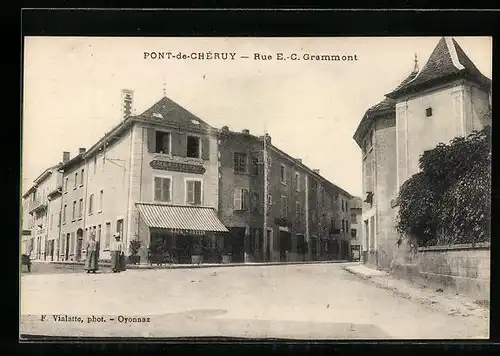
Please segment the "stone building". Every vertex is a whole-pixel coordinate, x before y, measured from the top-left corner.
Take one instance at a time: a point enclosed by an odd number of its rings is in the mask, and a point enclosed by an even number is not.
[[[272,261],[324,259],[346,259],[349,248],[349,230],[350,218],[348,202],[351,198],[350,194],[323,178],[318,171],[313,170],[304,165],[301,160],[290,156],[274,145],[269,135],[261,136],[252,135],[247,129],[236,133],[225,126],[219,132],[220,177],[219,216],[230,232],[226,246],[232,253],[233,261]]]
[[[351,246],[360,246],[360,250],[361,248],[368,243],[364,239],[362,214],[363,200],[359,197],[353,197],[350,203],[351,225]]]
[[[480,72],[454,39],[442,37],[421,70],[416,59],[414,70],[402,81],[399,86],[386,95],[385,99],[367,110],[360,123],[353,137],[362,150],[363,176],[363,229],[367,243],[363,245],[365,262],[378,267],[389,268],[397,251],[399,237],[395,228],[397,216],[397,196],[399,188],[405,181],[419,170],[418,161],[421,154],[426,150],[431,149],[441,142],[448,142],[458,136],[466,136],[474,130],[479,130],[485,125],[490,123],[484,117],[490,108],[491,81]]]

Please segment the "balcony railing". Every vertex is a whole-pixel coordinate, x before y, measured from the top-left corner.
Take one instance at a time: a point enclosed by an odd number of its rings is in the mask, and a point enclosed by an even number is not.
[[[34,200],[28,203],[28,212],[30,213],[45,209],[47,208],[47,201],[38,198]]]

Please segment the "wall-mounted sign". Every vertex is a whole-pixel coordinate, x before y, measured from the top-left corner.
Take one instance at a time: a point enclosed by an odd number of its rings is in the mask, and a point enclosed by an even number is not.
[[[154,169],[163,170],[173,171],[186,173],[197,174],[204,174],[206,170],[203,166],[199,165],[189,164],[177,162],[165,161],[158,160],[154,160],[150,162],[150,166]]]

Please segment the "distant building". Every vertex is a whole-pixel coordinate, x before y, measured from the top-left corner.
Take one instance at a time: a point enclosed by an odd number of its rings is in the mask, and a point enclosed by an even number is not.
[[[362,213],[363,201],[360,197],[353,197],[350,202],[351,226],[351,238],[350,242],[351,246],[360,246],[360,252],[365,249],[367,245],[367,241],[364,240]]]
[[[30,233],[23,232],[22,244],[21,249],[22,253],[31,254],[31,257],[36,260],[52,260],[56,259],[57,254],[56,250],[59,233],[59,214],[61,210],[60,205],[60,188],[62,180],[62,174],[58,171],[60,164],[47,168],[34,182],[34,184],[23,196],[23,213],[22,215],[24,230],[30,229]],[[28,221],[28,226],[25,225],[25,221]]]
[[[434,148],[439,142],[447,142],[458,136],[465,136],[491,123],[484,115],[490,110],[491,80],[481,74],[456,41],[451,38],[441,38],[425,65],[420,70],[416,60],[414,70],[401,83],[398,87],[387,94],[385,99],[366,111],[354,135],[354,139],[362,150],[363,170],[363,229],[366,241],[364,258],[367,263],[384,268],[389,268],[398,248],[397,242],[399,238],[395,228],[397,213],[397,196],[399,188],[406,180],[419,171],[418,162],[420,155],[426,150]]]

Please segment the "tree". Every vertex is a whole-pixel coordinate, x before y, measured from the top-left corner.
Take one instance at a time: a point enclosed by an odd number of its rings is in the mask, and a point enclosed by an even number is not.
[[[472,133],[466,137],[457,137],[448,144],[441,143],[434,149],[424,152],[419,160],[420,172],[412,176],[402,185],[398,198],[400,208],[397,229],[402,234],[416,238],[419,245],[463,243],[488,241],[490,237],[491,157],[491,129],[488,125],[481,131]]]

